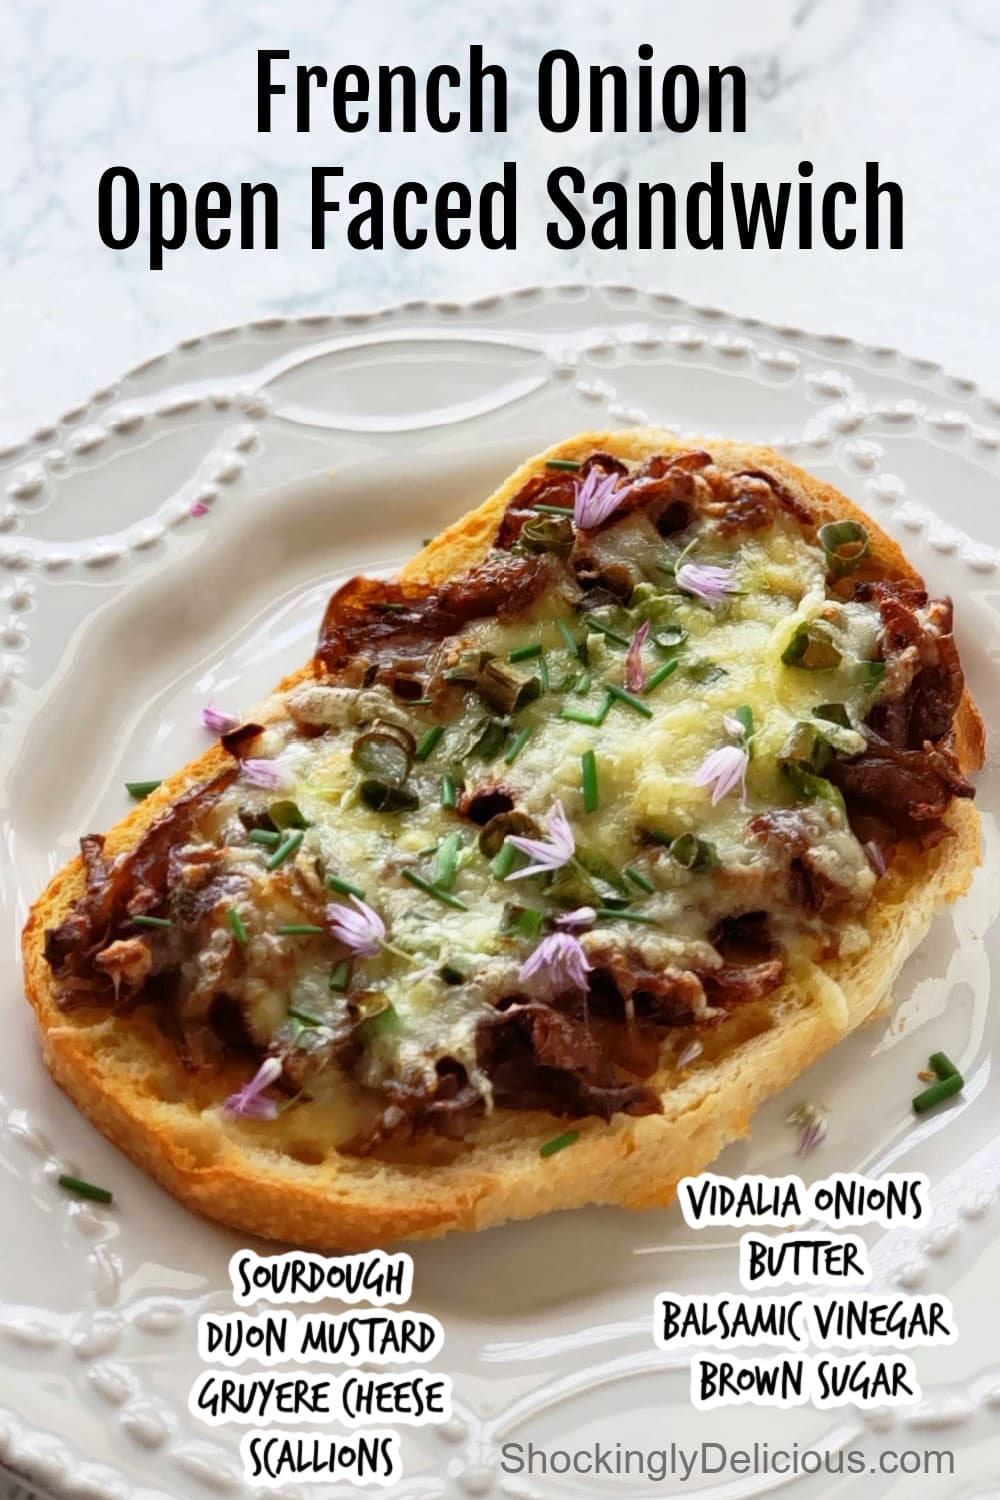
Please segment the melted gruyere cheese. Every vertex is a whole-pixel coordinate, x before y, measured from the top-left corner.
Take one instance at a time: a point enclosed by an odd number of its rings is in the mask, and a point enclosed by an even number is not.
[[[471,689],[430,754],[413,764],[405,783],[417,807],[382,813],[363,805],[352,747],[375,716],[408,728],[418,742],[435,723],[433,706],[409,706],[385,689],[296,688],[301,703],[348,704],[321,733],[303,738],[292,715],[281,712],[253,753],[272,757],[289,782],[279,794],[238,783],[218,801],[214,832],[243,888],[235,906],[249,935],[241,1000],[261,1046],[297,1046],[319,1057],[344,998],[329,982],[340,951],[327,935],[281,935],[279,927],[315,920],[317,903],[348,901],[324,885],[327,874],[358,889],[384,922],[390,947],[352,963],[351,989],[372,1012],[363,1060],[354,1075],[363,1083],[419,1076],[445,1056],[459,1061],[488,1102],[490,1086],[477,1067],[475,1029],[498,996],[518,992],[518,971],[539,938],[510,925],[512,903],[553,914],[574,904],[629,911],[637,920],[605,914],[580,936],[585,951],[596,953],[616,942],[652,969],[719,964],[708,937],[721,917],[770,901],[774,934],[794,956],[831,937],[819,916],[783,909],[768,886],[772,849],[750,829],[756,815],[800,802],[813,860],[855,896],[855,920],[838,919],[837,941],[849,950],[867,941],[857,918],[874,880],[837,796],[801,797],[784,769],[783,751],[801,725],[817,727],[843,753],[863,748],[858,729],[879,688],[864,666],[879,655],[878,609],[829,596],[824,552],[807,540],[794,520],[781,514],[767,529],[727,539],[709,529],[698,541],[698,562],[730,566],[738,592],[714,606],[681,592],[661,564],[669,548],[640,521],[621,521],[602,538],[642,574],[630,604],[583,613],[560,595],[543,599],[513,624],[475,621],[455,647],[505,660],[525,646],[539,644],[544,655],[519,662],[523,674],[546,673],[539,696],[511,715],[504,744],[486,759],[467,750],[488,711]],[[479,846],[480,829],[442,804],[442,779],[448,772],[469,789],[499,782],[542,832],[553,803],[560,800],[590,869],[610,872],[621,885],[551,898],[543,878],[504,879]],[[600,717],[608,683],[622,684],[626,644],[646,617],[669,626],[679,644],[645,648],[646,679],[675,657],[676,668],[640,698],[647,712],[614,700],[599,724],[576,723],[564,709]],[[714,803],[695,775],[710,751],[728,742],[725,719],[749,708],[754,729],[744,805],[738,790]],[[294,801],[306,826],[293,862],[270,873],[267,848],[248,841],[246,810],[264,812],[277,798]],[[798,631],[819,622],[836,664],[812,671],[781,660]],[[448,904],[407,882],[405,868],[433,884],[441,842],[457,833],[460,843]],[[690,834],[714,856],[688,869],[673,857],[668,841]],[[595,753],[600,805],[584,810],[582,756]],[[838,704],[848,725],[815,718],[817,707]],[[336,1080],[320,1066],[308,1084],[314,1096]],[[506,757],[515,732],[531,731],[512,764]],[[568,646],[560,622],[580,641],[584,662]]]

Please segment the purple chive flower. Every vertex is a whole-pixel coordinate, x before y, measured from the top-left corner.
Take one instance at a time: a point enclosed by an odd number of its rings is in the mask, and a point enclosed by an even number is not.
[[[204,727],[215,734],[222,735],[230,732],[239,726],[240,720],[236,717],[218,709],[210,703],[203,708],[201,716]]]
[[[647,619],[639,628],[634,637],[626,656],[624,675],[624,684],[627,690],[633,693],[640,693],[645,689],[646,675],[642,657],[643,649],[651,631],[651,622]]]
[[[676,1059],[676,1067],[681,1068],[689,1066],[701,1056],[704,1049],[701,1041],[696,1039],[688,1043]]]
[[[386,932],[382,918],[366,903],[353,895],[349,898],[353,906],[332,903],[326,910],[326,922],[331,935],[346,946],[358,957],[372,957],[378,954],[385,944]]]
[[[262,1063],[253,1078],[235,1093],[226,1099],[224,1108],[230,1113],[240,1118],[272,1120],[278,1115],[278,1103],[264,1096],[264,1091],[280,1078],[283,1066],[280,1058],[268,1057]]]
[[[629,488],[629,484],[620,485],[620,476],[616,474],[605,475],[598,467],[593,466],[582,481],[577,481],[574,503],[574,521],[578,529],[584,530],[596,528],[619,508]]]
[[[557,995],[569,990],[586,990],[587,976],[593,967],[588,960],[579,939],[565,932],[546,935],[521,967],[519,975],[522,982],[531,983],[548,993]]]
[[[801,1132],[797,1152],[799,1156],[809,1155],[825,1138],[828,1132],[826,1111],[818,1105],[806,1102],[794,1108],[786,1118],[786,1123],[796,1128]]]
[[[555,800],[546,820],[548,836],[542,840],[512,835],[508,835],[508,842],[534,862],[507,876],[508,880],[520,879],[539,873],[556,870],[567,864],[575,855],[575,839],[560,800]]]
[[[243,780],[260,789],[273,791],[288,790],[294,784],[294,780],[285,768],[272,760],[257,758],[248,758],[241,761],[241,775]]]
[[[592,926],[596,920],[597,913],[593,907],[584,906],[562,914],[555,918],[555,925],[564,931],[583,930]]]
[[[746,773],[750,758],[745,725],[733,716],[725,715],[723,720],[726,730],[738,740],[737,744],[723,746],[709,752],[693,778],[695,785],[711,788],[713,807],[739,785],[741,789],[741,801],[746,806]]]
[[[871,867],[878,877],[885,877],[888,868],[882,849],[875,839],[865,842],[862,846]]]
[[[193,517],[200,517],[209,514],[209,508],[204,502],[196,501],[190,506],[190,515]]]
[[[675,576],[678,588],[711,606],[722,601],[729,595],[737,591],[737,586],[730,568],[708,564],[685,562],[677,568]]]

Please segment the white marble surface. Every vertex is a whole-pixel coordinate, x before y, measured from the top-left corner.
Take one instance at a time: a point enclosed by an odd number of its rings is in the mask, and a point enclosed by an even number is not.
[[[116,0],[7,0],[0,8],[0,339],[7,375],[0,393],[0,441],[20,437],[149,353],[190,333],[268,313],[361,307],[412,297],[460,296],[539,280],[630,279],[774,319],[843,332],[921,352],[1000,391],[1000,280],[995,273],[1000,197],[995,101],[1000,69],[1000,7],[992,0],[704,0],[697,6],[664,6],[661,0],[508,0],[504,7],[418,0],[173,0],[169,5]],[[731,174],[745,179],[794,177],[799,157],[809,154],[819,178],[859,178],[869,157],[906,188],[906,245],[902,251],[558,252],[544,243],[541,184],[553,164],[577,161],[593,180],[609,177],[695,179],[721,147]],[[297,136],[287,116],[269,137],[256,134],[255,55],[258,45],[285,45],[304,63],[411,61],[417,68],[460,55],[476,39],[510,71],[513,122],[508,136],[339,137],[322,114],[311,136]],[[534,121],[533,84],[536,59],[549,46],[568,43],[586,61],[631,60],[641,40],[652,41],[658,62],[742,61],[751,79],[749,128],[745,137],[712,137],[704,132],[636,138],[545,135]],[[349,173],[394,181],[410,173],[485,179],[505,156],[519,160],[522,180],[520,242],[516,252],[308,249],[308,183],[311,164],[343,162]],[[191,187],[208,178],[272,180],[280,192],[282,243],[276,252],[185,248],[154,274],[141,247],[118,253],[101,246],[96,227],[96,184],[102,169],[122,161],[147,178],[175,178]]]
[[[171,4],[117,0],[5,0],[0,7],[0,335],[5,375],[0,391],[0,442],[16,439],[116,377],[128,365],[190,333],[263,315],[358,308],[415,297],[467,297],[498,287],[557,280],[633,280],[778,321],[839,331],[928,355],[1000,393],[998,238],[1000,231],[1000,164],[995,103],[1000,72],[1000,5],[990,0],[702,0],[698,6],[665,6],[661,0],[507,0],[502,7],[434,0],[172,0]],[[821,177],[859,178],[869,157],[904,184],[907,244],[902,252],[557,252],[546,245],[540,222],[541,184],[553,164],[574,161],[591,177],[669,178],[686,185],[719,153],[732,177],[779,179],[808,154]],[[507,138],[338,136],[322,122],[305,138],[284,121],[269,138],[255,133],[255,53],[260,45],[286,46],[303,63],[409,61],[419,68],[458,55],[474,40],[509,69],[513,118]],[[629,60],[642,40],[652,41],[660,62],[741,61],[751,79],[749,131],[720,143],[703,133],[637,139],[545,136],[532,117],[534,67],[545,47],[566,43],[585,61]],[[522,180],[520,246],[516,252],[312,252],[307,245],[309,165],[342,162],[350,173],[393,181],[408,175],[487,177],[505,157],[519,160]],[[121,161],[145,177],[274,181],[282,199],[282,245],[276,253],[185,249],[152,274],[142,247],[118,254],[101,246],[96,227],[96,186],[101,170]]]

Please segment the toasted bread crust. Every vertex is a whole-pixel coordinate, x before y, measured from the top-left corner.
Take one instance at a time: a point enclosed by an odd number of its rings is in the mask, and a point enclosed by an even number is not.
[[[680,1177],[702,1171],[729,1142],[747,1135],[753,1111],[875,1011],[936,911],[965,892],[980,858],[979,818],[970,801],[954,801],[946,817],[952,837],[894,864],[865,914],[872,945],[864,955],[826,967],[847,997],[847,1016],[835,1013],[816,990],[793,978],[758,1005],[741,1008],[729,1048],[681,1078],[662,1076],[663,1114],[573,1122],[580,1138],[571,1151],[541,1159],[538,1148],[558,1130],[549,1114],[497,1110],[451,1159],[397,1163],[322,1152],[322,1118],[297,1109],[298,1123],[282,1133],[225,1115],[218,1106],[243,1076],[230,1068],[208,1082],[192,1079],[150,1019],[61,1010],[44,952],[44,931],[60,923],[85,888],[79,857],[57,874],[31,910],[23,940],[26,989],[40,1026],[45,1060],[54,1078],[101,1132],[189,1208],[240,1230],[325,1250],[350,1250],[478,1227],[593,1202],[645,1207],[670,1203]],[[598,449],[632,460],[692,447],[665,433],[647,429],[581,433],[522,464],[487,501],[431,541],[403,571],[403,579],[439,582],[463,572],[486,555],[508,502],[548,458],[583,458]],[[820,520],[848,517],[863,520],[872,536],[872,551],[884,570],[917,579],[899,547],[845,497],[764,447],[712,441],[713,459],[725,470],[762,468],[774,475]],[[230,759],[218,744],[170,778],[109,832],[105,849],[112,855],[132,846],[155,818],[183,792],[228,766]],[[985,735],[981,716],[966,690],[956,718],[957,751],[963,771],[975,771],[984,761]],[[275,698],[253,713],[259,723],[278,713]],[[279,684],[281,692],[311,673],[308,665]]]

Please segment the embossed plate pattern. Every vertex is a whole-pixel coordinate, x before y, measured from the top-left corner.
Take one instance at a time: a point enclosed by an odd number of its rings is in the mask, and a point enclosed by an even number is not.
[[[924,360],[751,320],[626,287],[537,287],[468,304],[410,304],[365,315],[272,319],[187,340],[0,455],[0,738],[5,1045],[0,1051],[0,1146],[6,1223],[0,1308],[0,1460],[61,1496],[243,1495],[236,1428],[207,1429],[187,1414],[197,1311],[228,1304],[225,1266],[238,1238],[188,1216],[100,1138],[46,1078],[22,995],[16,943],[28,904],[87,829],[105,827],[126,811],[122,780],[164,775],[205,745],[197,714],[204,701],[247,706],[309,653],[324,599],[335,581],[358,568],[389,569],[494,485],[523,454],[581,427],[657,422],[681,432],[765,440],[846,490],[897,536],[935,589],[957,597],[962,648],[975,694],[991,719],[997,708],[1000,404]],[[510,1440],[568,1448],[596,1440],[638,1447],[705,1440],[833,1447],[960,1448],[956,1477],[853,1480],[872,1495],[986,1494],[1000,1398],[995,1276],[1000,1166],[989,971],[997,946],[997,773],[992,761],[981,782],[987,862],[966,902],[940,920],[897,984],[895,1010],[846,1042],[757,1119],[752,1142],[728,1150],[719,1169],[788,1172],[797,1166],[784,1114],[804,1094],[831,1104],[831,1135],[805,1172],[914,1166],[931,1174],[935,1220],[924,1233],[871,1232],[878,1282],[951,1294],[962,1333],[957,1345],[916,1353],[925,1400],[907,1413],[692,1412],[684,1363],[653,1350],[648,1321],[655,1291],[736,1288],[736,1255],[730,1231],[687,1232],[675,1211],[638,1216],[594,1210],[416,1248],[416,1304],[444,1319],[458,1412],[449,1426],[405,1435],[406,1497],[635,1495],[652,1491],[637,1478],[504,1476],[497,1453]],[[961,1064],[969,1083],[954,1107],[915,1124],[908,1106],[917,1067],[941,1045]],[[770,1492],[774,1477],[727,1474],[655,1487],[722,1498]],[[67,1199],[54,1180],[69,1169],[114,1188],[113,1210]],[[841,1492],[829,1478],[787,1480],[797,1499]]]

